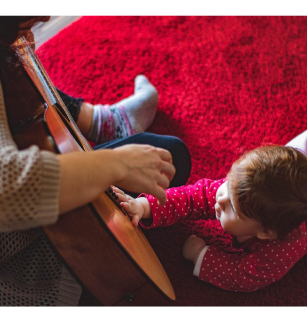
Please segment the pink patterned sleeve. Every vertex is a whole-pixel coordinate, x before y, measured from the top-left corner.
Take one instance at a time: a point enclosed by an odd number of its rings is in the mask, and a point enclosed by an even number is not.
[[[140,223],[143,228],[152,228],[160,226],[169,226],[177,222],[184,220],[196,220],[210,218],[215,218],[215,208],[214,210],[216,192],[218,188],[226,179],[217,180],[201,179],[193,185],[190,185],[172,188],[166,190],[167,200],[163,206],[159,206],[156,198],[147,194],[140,195],[140,197],[146,197],[150,206],[152,214],[152,220],[144,220]]]

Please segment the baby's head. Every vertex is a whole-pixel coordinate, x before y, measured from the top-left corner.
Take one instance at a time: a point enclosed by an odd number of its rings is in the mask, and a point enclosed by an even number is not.
[[[291,231],[307,219],[307,157],[302,153],[290,147],[278,146],[273,145],[257,148],[245,154],[233,164],[227,176],[227,182],[230,199],[236,212],[244,219],[254,224],[255,232],[258,228],[258,234],[253,234],[260,238],[284,238]],[[249,231],[252,236],[253,231]]]

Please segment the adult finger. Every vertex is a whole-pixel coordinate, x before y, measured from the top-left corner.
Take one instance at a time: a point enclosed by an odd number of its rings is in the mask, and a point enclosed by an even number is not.
[[[168,188],[170,183],[170,180],[169,179],[165,174],[161,173],[158,178],[158,182],[157,182],[159,186],[163,188],[164,190]]]
[[[170,180],[168,181],[171,181],[175,174],[176,170],[173,164],[167,162],[163,162],[160,171],[162,173]]]
[[[172,163],[172,156],[170,152],[164,149],[160,148],[156,148],[158,152],[158,153],[162,160]]]
[[[164,205],[166,201],[166,193],[164,189],[158,185],[157,185],[153,187],[146,193],[148,193],[152,195],[158,199],[159,206],[160,205]]]

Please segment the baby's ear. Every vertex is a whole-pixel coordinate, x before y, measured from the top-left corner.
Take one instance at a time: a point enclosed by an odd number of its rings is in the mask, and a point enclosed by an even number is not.
[[[258,237],[256,238],[263,239],[277,239],[277,234],[276,232],[272,230],[267,230],[263,229],[259,231],[256,236]]]

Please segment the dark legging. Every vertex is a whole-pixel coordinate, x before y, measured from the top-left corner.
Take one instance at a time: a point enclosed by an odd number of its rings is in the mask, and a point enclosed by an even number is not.
[[[176,171],[175,175],[170,184],[170,187],[174,187],[184,185],[187,181],[189,177],[191,169],[191,160],[189,152],[186,146],[183,141],[176,137],[163,135],[159,135],[145,132],[143,133],[137,134],[129,137],[115,140],[96,146],[94,149],[104,149],[108,148],[110,149],[114,148],[128,144],[146,144],[165,149],[171,153],[173,161]],[[136,197],[138,194],[129,193],[131,196]]]

